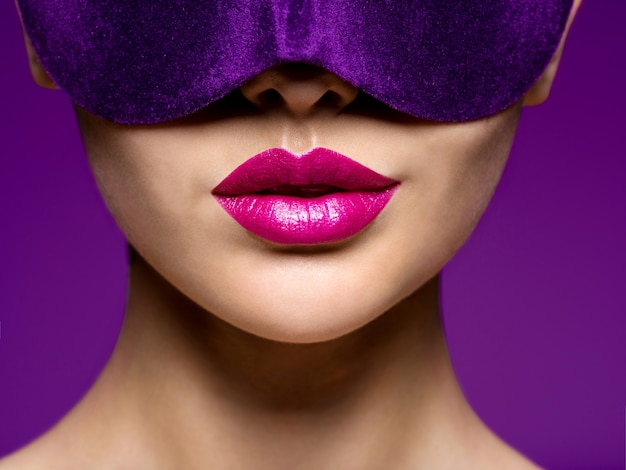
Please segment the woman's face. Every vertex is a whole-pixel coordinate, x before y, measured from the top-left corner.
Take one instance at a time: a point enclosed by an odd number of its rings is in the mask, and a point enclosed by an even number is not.
[[[424,121],[394,111],[359,95],[354,88],[328,72],[313,67],[293,64],[266,71],[240,90],[196,114],[167,123],[147,126],[123,126],[102,120],[79,109],[77,113],[93,171],[106,202],[129,241],[150,265],[186,296],[222,320],[261,337],[288,342],[317,342],[341,336],[366,324],[417,290],[438,272],[465,241],[487,205],[507,159],[520,113],[519,104],[491,117],[467,123],[443,124]],[[278,146],[298,155],[319,147],[330,149],[400,183],[388,204],[372,223],[352,237],[336,243],[311,245],[274,244],[242,228],[218,202],[211,192],[234,169],[256,154]]]

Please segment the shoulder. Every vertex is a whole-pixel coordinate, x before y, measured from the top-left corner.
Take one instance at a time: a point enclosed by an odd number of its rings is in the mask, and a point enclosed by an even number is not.
[[[106,444],[98,445],[85,445],[78,436],[75,443],[68,443],[66,437],[51,433],[0,460],[0,470],[92,470],[145,468],[137,462],[133,455],[121,449],[113,448]]]
[[[71,413],[53,428],[26,446],[7,456],[0,459],[0,470],[111,470],[132,470],[142,468],[159,469],[164,467],[163,462],[158,460],[158,452],[144,444],[134,430],[99,419],[86,420],[79,419]]]
[[[72,470],[82,468],[93,468],[93,465],[88,464],[81,452],[77,452],[78,448],[67,440],[66,436],[58,432],[57,428],[54,428],[26,446],[5,457],[0,460],[0,470]]]
[[[120,445],[120,439],[112,438],[111,433],[103,432],[97,427],[76,419],[71,412],[53,428],[26,446],[7,456],[0,459],[0,470],[93,470],[118,468],[143,468],[132,465],[136,460],[131,449],[127,446]]]
[[[491,438],[477,444],[472,453],[472,465],[465,466],[466,468],[479,470],[488,469],[527,470],[543,470],[540,467],[494,434],[492,434]]]
[[[64,468],[63,463],[45,455],[35,442],[1,459],[0,460],[0,470],[39,470],[45,468],[51,470],[60,470]]]

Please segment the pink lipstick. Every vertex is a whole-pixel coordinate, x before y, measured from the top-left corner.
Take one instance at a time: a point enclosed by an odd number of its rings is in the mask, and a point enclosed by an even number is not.
[[[398,181],[382,175],[336,152],[320,147],[299,156],[281,148],[273,148],[254,156],[239,166],[214,188],[212,194],[231,217],[247,230],[271,242],[288,245],[313,245],[337,242],[353,236],[372,222],[384,208],[399,185]]]

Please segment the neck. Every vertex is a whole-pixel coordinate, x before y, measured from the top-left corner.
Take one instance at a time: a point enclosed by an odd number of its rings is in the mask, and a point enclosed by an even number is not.
[[[450,447],[461,455],[472,429],[484,429],[462,397],[448,358],[439,317],[438,278],[434,278],[413,295],[363,328],[329,342],[310,344],[279,343],[254,336],[225,323],[187,299],[140,258],[131,263],[131,286],[126,320],[114,355],[91,395],[101,408],[124,410],[124,429],[132,430],[138,446],[148,449],[161,461],[184,462],[186,468],[202,468],[208,461],[220,468],[399,468],[446,458]]]

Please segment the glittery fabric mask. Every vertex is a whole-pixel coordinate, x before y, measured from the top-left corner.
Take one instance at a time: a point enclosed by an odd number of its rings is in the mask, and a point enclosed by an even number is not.
[[[167,0],[18,0],[23,23],[44,68],[75,104],[103,118],[123,124],[148,124],[166,121],[195,112],[231,92],[261,72],[277,64],[295,62],[321,66],[396,110],[421,118],[449,122],[468,121],[495,114],[519,100],[541,74],[557,49],[573,0]]]

